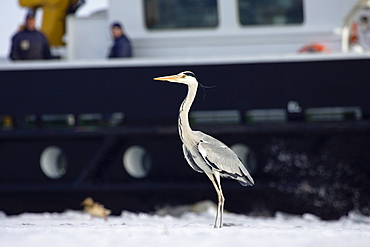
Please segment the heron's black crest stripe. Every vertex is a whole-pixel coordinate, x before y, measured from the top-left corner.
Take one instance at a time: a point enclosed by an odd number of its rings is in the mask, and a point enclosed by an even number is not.
[[[192,76],[192,77],[196,78],[195,74],[194,73],[190,71],[185,71],[187,72],[182,73],[188,76]]]

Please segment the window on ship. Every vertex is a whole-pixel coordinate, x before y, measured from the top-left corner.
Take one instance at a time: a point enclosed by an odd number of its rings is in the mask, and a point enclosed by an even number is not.
[[[246,26],[267,25],[281,25],[302,24],[304,19],[303,12],[303,0],[238,0],[239,20],[242,25]]]
[[[144,0],[145,12],[145,22],[148,29],[156,29],[201,28],[210,28],[217,27],[218,23],[217,0]]]

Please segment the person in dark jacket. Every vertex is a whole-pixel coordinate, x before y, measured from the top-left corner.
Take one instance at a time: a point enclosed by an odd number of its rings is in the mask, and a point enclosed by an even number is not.
[[[26,17],[25,25],[24,29],[15,34],[12,38],[12,42],[10,56],[9,54],[10,59],[15,60],[32,60],[51,59],[52,57],[50,50],[48,41],[45,35],[36,29],[35,22],[35,17],[33,12],[29,12]]]
[[[132,57],[132,51],[130,42],[126,35],[125,35],[122,27],[120,23],[113,23],[111,27],[112,37],[113,35],[114,41],[112,48],[111,46],[110,52],[108,56],[109,58],[130,57]]]

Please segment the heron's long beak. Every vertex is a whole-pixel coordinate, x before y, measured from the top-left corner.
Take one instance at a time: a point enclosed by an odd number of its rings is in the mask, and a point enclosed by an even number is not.
[[[155,80],[167,81],[172,82],[178,82],[178,76],[176,75],[170,75],[172,76],[168,76],[153,78]]]

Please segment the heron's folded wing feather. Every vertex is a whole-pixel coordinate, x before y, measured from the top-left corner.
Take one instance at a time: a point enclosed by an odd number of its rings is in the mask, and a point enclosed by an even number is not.
[[[201,154],[206,162],[210,166],[214,169],[220,172],[221,176],[236,179],[244,183],[243,185],[248,184],[253,185],[254,183],[253,179],[243,164],[236,154],[228,147],[224,144],[216,139],[201,132],[197,135],[203,134],[203,140],[198,145],[198,149]]]
[[[196,171],[202,173],[203,173],[203,171],[195,162],[191,153],[186,147],[184,144],[182,145],[185,158],[190,166]]]
[[[219,171],[223,171],[228,173],[237,174],[241,176],[243,175],[241,170],[239,167],[243,165],[234,152],[225,145],[219,143],[215,143],[201,142],[198,146],[199,151],[210,166],[214,169]]]

